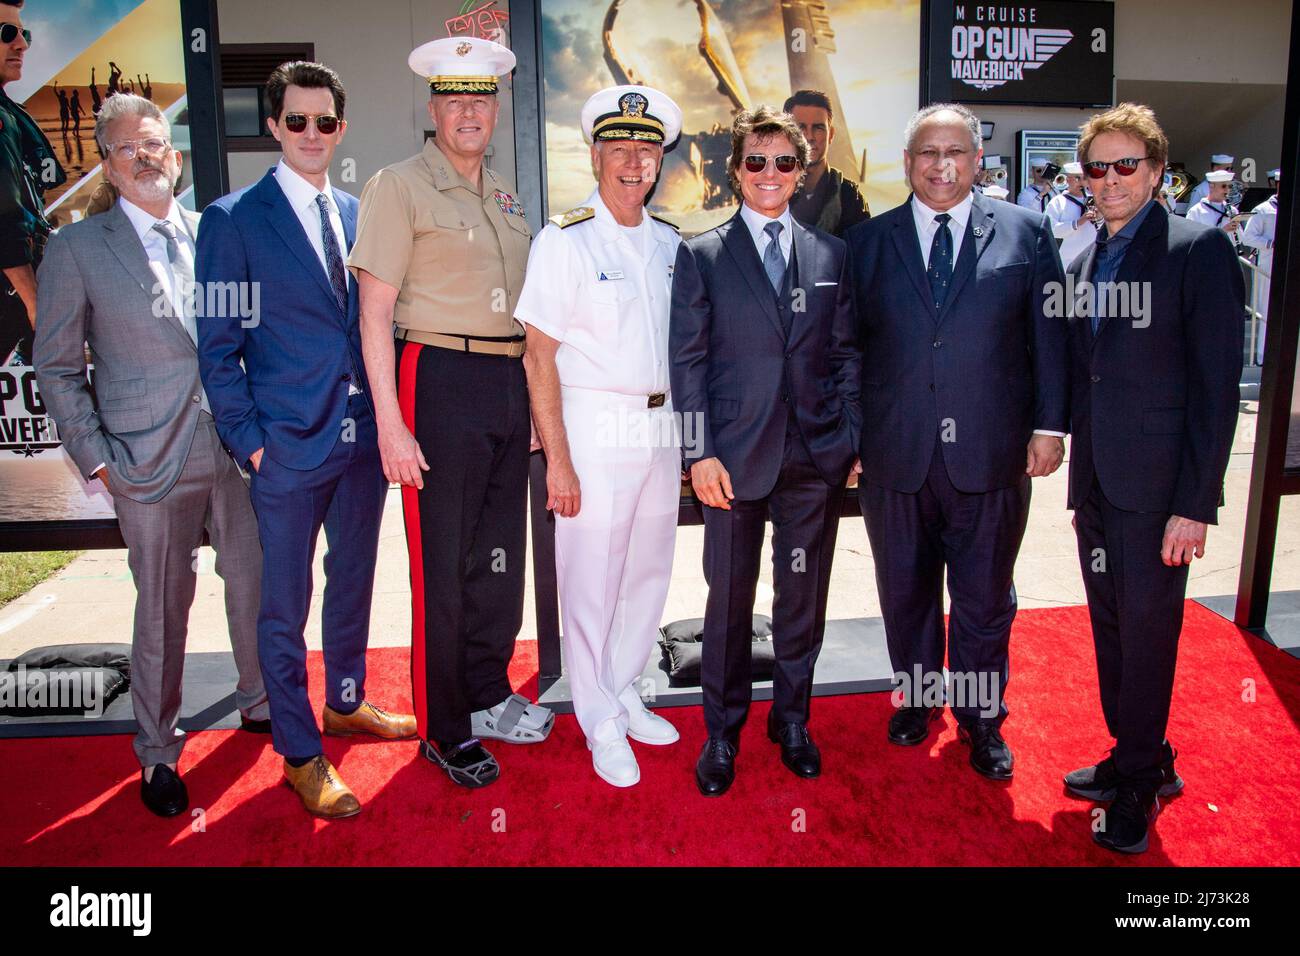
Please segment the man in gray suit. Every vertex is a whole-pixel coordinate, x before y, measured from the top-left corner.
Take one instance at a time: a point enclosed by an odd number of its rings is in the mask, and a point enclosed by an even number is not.
[[[224,579],[227,617],[239,678],[235,696],[245,730],[269,733],[269,710],[257,656],[256,619],[260,595],[261,548],[245,479],[221,444],[200,383],[193,304],[194,252],[198,218],[173,201],[182,155],[171,145],[169,124],[158,108],[142,97],[119,93],[104,102],[94,133],[105,158],[105,177],[120,193],[118,202],[104,213],[63,227],[51,239],[39,274],[34,362],[42,398],[58,425],[66,450],[87,480],[98,478],[112,495],[137,590],[133,639],[131,689],[138,732],[133,745],[142,767],[141,798],[149,809],[164,817],[185,811],[189,797],[176,769],[185,737],[178,724],[188,614],[196,588],[195,560],[205,529],[217,554],[216,571]],[[88,387],[83,343],[89,343],[95,366],[95,392]]]

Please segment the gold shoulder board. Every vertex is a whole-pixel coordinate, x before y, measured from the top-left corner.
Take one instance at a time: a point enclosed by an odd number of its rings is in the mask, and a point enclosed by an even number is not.
[[[549,221],[555,224],[562,229],[583,221],[594,218],[595,212],[592,207],[577,207],[564,213],[560,213],[550,217]]]

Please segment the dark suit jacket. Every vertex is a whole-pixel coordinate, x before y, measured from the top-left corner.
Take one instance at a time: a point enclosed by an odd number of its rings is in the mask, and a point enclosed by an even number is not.
[[[1095,337],[1089,316],[1074,308],[1069,322],[1072,371],[1070,505],[1077,508],[1088,496],[1095,473],[1106,499],[1122,510],[1160,512],[1215,524],[1238,411],[1244,335],[1244,282],[1231,242],[1221,230],[1171,215],[1156,203],[1126,251],[1116,282],[1137,282],[1150,296],[1144,316],[1104,318]],[[1076,281],[1091,277],[1096,248],[1073,262],[1069,271]],[[1078,304],[1083,285],[1074,294]]]
[[[688,458],[719,458],[730,474],[734,494],[743,501],[764,498],[775,485],[783,457],[790,404],[814,463],[828,484],[842,484],[853,461],[859,424],[857,385],[860,372],[844,243],[828,234],[793,222],[795,272],[791,300],[778,304],[746,224],[739,215],[679,245],[673,276],[670,335],[672,401],[674,410],[697,425],[698,449],[687,448]],[[778,307],[794,308],[788,340]]]
[[[948,422],[953,440],[942,443],[944,460],[952,484],[962,492],[979,493],[1014,485],[1024,477],[1027,445],[1035,428],[1065,433],[1068,428],[1066,309],[1053,318],[1045,309],[1049,283],[1062,281],[1062,272],[1051,231],[1042,215],[976,194],[943,308],[936,313],[909,201],[852,229],[847,233],[863,352],[861,459],[864,479],[898,492],[915,493],[925,482],[939,432]]]
[[[209,283],[258,283],[260,314],[246,325],[237,319],[202,317],[198,320],[199,360],[204,386],[221,436],[241,464],[260,448],[278,463],[300,471],[319,467],[339,439],[346,410],[351,374],[359,376],[361,389],[370,395],[361,348],[356,282],[350,282],[347,313],[338,308],[327,274],[271,169],[258,183],[213,202],[202,214],[195,275],[202,289]],[[331,186],[342,219],[347,247],[341,251],[345,260],[355,237],[357,199]]]

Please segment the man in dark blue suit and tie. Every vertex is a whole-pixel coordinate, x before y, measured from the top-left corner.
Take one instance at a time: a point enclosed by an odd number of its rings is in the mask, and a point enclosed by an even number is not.
[[[414,736],[414,717],[389,713],[365,699],[365,660],[379,530],[387,487],[378,452],[376,428],[361,352],[357,290],[343,264],[355,235],[357,199],[330,186],[328,166],[344,131],[345,94],[337,73],[319,63],[293,62],[280,65],[268,79],[269,130],[282,145],[283,157],[257,184],[216,201],[204,211],[200,226],[196,272],[200,289],[253,305],[245,314],[205,315],[198,323],[200,370],[221,437],[252,474],[251,494],[264,556],[257,643],[270,703],[273,745],[285,759],[284,774],[309,812],[321,817],[346,817],[360,812],[359,802],[323,754],[320,734],[308,700],[304,630],[310,608],[315,542],[323,525],[328,543],[321,628],[326,679],[325,732],[337,735],[364,733],[391,740]]]
[[[1183,788],[1170,743],[1165,739],[1190,562],[1204,555],[1208,525],[1216,524],[1236,424],[1244,342],[1244,283],[1232,242],[1221,229],[1169,215],[1157,201],[1169,145],[1150,108],[1125,102],[1085,122],[1077,151],[1105,222],[1092,249],[1069,266],[1075,293],[1070,325],[1072,443],[1069,492],[1092,625],[1103,714],[1115,746],[1104,760],[1065,775],[1066,788],[1077,796],[1110,803],[1093,840],[1110,850],[1143,853],[1161,796],[1171,797]]]
[[[808,731],[813,671],[821,646],[839,510],[857,444],[859,365],[844,242],[793,220],[788,205],[807,165],[809,148],[793,117],[767,107],[736,114],[728,172],[743,204],[735,218],[680,244],[675,264],[670,323],[671,384],[674,410],[681,413],[693,487],[705,507],[704,565],[708,586],[701,675],[708,738],[696,765],[697,787],[707,796],[720,795],[732,784],[739,736],[751,698],[750,659],[753,609],[766,521],[772,518],[774,583],[773,634],[776,661],[767,735],[780,746],[782,762],[798,777],[820,774],[820,754]]]
[[[1005,718],[1009,635],[1017,605],[1012,576],[1028,513],[1031,477],[1050,475],[1062,463],[1068,399],[1065,310],[1050,315],[1047,296],[1061,287],[1062,273],[1050,227],[1044,216],[1007,203],[987,200],[972,188],[982,151],[979,119],[965,107],[939,103],[920,110],[906,126],[904,164],[913,192],[907,203],[851,229],[848,234],[863,351],[860,503],[873,553],[888,645],[903,704],[890,719],[888,739],[903,746],[923,743],[946,702],[951,706],[975,771],[997,780],[1011,779],[1014,759],[999,730]],[[944,572],[952,601],[946,646],[949,675],[945,679]]]

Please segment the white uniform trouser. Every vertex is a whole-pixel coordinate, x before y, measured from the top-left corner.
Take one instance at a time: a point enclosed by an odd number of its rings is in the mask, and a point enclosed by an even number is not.
[[[576,716],[589,742],[604,743],[625,738],[629,711],[619,696],[639,692],[638,681],[657,638],[671,577],[680,489],[680,457],[670,404],[647,410],[646,397],[564,387],[563,414],[571,455],[580,485],[580,511],[575,517],[556,517],[555,543],[565,662]]]

